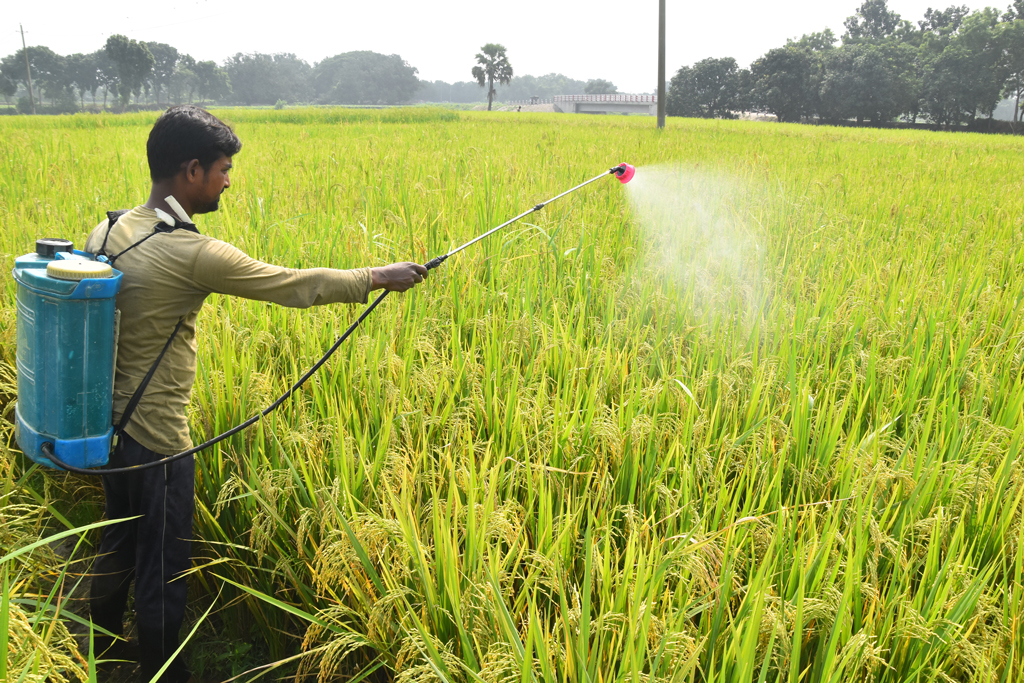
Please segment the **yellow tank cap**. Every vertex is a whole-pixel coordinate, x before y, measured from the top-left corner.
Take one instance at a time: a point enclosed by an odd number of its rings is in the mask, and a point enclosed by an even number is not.
[[[46,270],[48,276],[58,279],[67,280],[80,280],[94,278],[109,278],[113,276],[113,271],[110,265],[102,262],[89,260],[56,260],[48,264]]]

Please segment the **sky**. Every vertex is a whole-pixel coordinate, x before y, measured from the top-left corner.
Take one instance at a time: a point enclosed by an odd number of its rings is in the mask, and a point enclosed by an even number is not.
[[[480,46],[490,41],[503,44],[516,75],[558,72],[581,81],[600,77],[611,81],[623,92],[652,92],[657,84],[658,0],[513,0],[509,2],[394,0],[361,1],[173,0],[150,2],[135,0],[102,0],[92,3],[63,0],[42,0],[9,5],[0,15],[0,57],[21,48],[20,21],[28,45],[44,45],[61,54],[96,51],[111,34],[121,33],[137,40],[165,42],[198,59],[221,61],[238,52],[291,52],[312,64],[334,54],[359,50],[401,55],[425,80],[468,81]],[[841,36],[843,20],[854,13],[862,0],[722,0],[716,1],[666,0],[666,66],[668,78],[679,68],[707,57],[734,57],[742,67],[789,39],[828,28]],[[928,7],[961,4],[965,1],[889,0],[889,8],[915,23]]]

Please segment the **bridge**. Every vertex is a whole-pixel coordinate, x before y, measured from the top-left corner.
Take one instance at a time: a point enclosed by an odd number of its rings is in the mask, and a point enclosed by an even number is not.
[[[638,114],[657,115],[657,95],[604,94],[606,95],[574,95],[554,96],[553,105],[556,112],[567,113],[622,114]]]

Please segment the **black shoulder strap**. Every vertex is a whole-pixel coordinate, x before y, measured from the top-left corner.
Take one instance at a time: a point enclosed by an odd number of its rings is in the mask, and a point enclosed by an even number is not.
[[[108,227],[102,244],[99,253],[107,257],[109,263],[112,267],[118,258],[141,244],[153,236],[161,233],[170,232],[180,229],[197,233],[199,232],[195,224],[189,222],[179,221],[173,227],[168,225],[162,221],[156,225],[154,231],[131,245],[117,254],[111,256],[106,253],[106,245],[112,228],[121,216],[128,212],[127,210],[119,210],[117,211],[107,211]]]
[[[118,258],[133,249],[160,232],[164,232],[160,227],[166,224],[161,223],[156,227],[154,231],[131,245],[117,254],[108,257],[108,261],[111,266],[113,266]]]
[[[179,331],[185,319],[182,315],[160,353],[140,384],[134,392],[124,410],[118,423],[114,429],[114,437],[120,435],[124,430],[137,406],[141,400],[145,390],[152,379],[159,365]]]
[[[115,438],[123,432],[162,360],[178,333],[185,319],[183,315],[179,320],[157,358],[131,397],[114,430]],[[155,226],[154,231],[115,255],[106,257],[112,266],[118,258],[153,236],[165,232],[172,232],[177,229],[183,229],[198,233],[197,227],[192,223],[179,222],[175,227],[168,226],[165,222],[161,222]],[[105,248],[112,228],[121,216],[128,212],[127,210],[107,211],[108,221],[108,227],[99,253],[105,255]]]
[[[127,210],[106,211],[108,219],[108,227],[102,244],[99,253],[105,255],[105,247],[112,228],[121,216],[122,216],[129,211]]]

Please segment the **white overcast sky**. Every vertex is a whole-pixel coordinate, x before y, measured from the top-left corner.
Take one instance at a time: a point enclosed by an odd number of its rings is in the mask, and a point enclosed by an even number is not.
[[[311,63],[341,52],[364,50],[401,55],[425,80],[469,81],[475,53],[484,42],[504,43],[516,75],[558,72],[577,79],[606,78],[625,92],[650,92],[656,87],[658,0],[538,0],[474,1],[372,0],[368,1],[266,0],[100,0],[96,2],[45,0],[18,2],[4,0],[0,20],[0,57],[20,49],[19,23],[24,25],[28,45],[44,44],[60,54],[95,51],[115,32],[135,39],[168,43],[200,60],[212,59],[218,62],[237,52],[292,52]],[[802,34],[830,27],[840,36],[844,18],[854,13],[861,0],[704,0],[667,0],[667,69],[669,76],[680,67],[706,57],[734,57],[743,67],[768,50]],[[927,8],[962,3],[966,0],[889,0],[889,7],[913,22],[921,18]],[[984,6],[967,3],[973,10]]]

